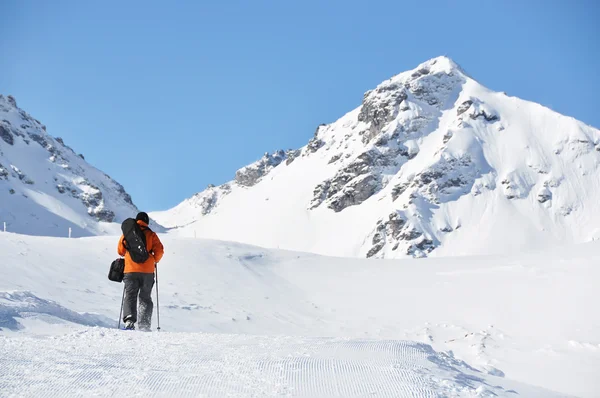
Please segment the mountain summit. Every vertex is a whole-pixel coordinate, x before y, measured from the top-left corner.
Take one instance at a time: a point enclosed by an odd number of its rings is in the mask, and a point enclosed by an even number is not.
[[[448,57],[438,57],[391,78],[365,94],[360,106],[333,123],[320,125],[306,146],[300,149],[268,153],[256,162],[237,171],[234,180],[220,186],[211,186],[168,211],[152,213],[155,220],[185,236],[199,236],[332,255],[390,258],[499,253],[571,242],[584,242],[600,236],[600,131],[535,103],[489,90],[470,77]]]
[[[0,95],[0,223],[7,222],[7,231],[34,235],[67,236],[70,227],[74,236],[85,236],[119,232],[118,222],[137,213],[137,209],[130,196],[121,185],[107,175],[86,162],[83,155],[77,154],[60,139],[52,137],[46,131],[46,127],[23,110],[18,107],[14,97]]]

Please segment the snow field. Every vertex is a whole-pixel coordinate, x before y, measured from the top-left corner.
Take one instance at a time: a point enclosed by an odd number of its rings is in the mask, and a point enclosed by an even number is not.
[[[162,234],[167,253],[159,266],[161,325],[164,332],[236,334],[255,336],[314,338],[335,337],[356,340],[414,341],[429,345],[438,352],[450,353],[479,371],[479,377],[496,376],[576,396],[595,397],[600,390],[596,375],[600,370],[600,316],[597,310],[600,254],[598,242],[514,256],[465,257],[413,260],[367,260],[322,257],[315,255],[265,249],[234,243],[177,238]],[[5,343],[35,336],[57,336],[79,331],[82,325],[116,326],[123,286],[107,280],[108,265],[116,256],[116,237],[65,239],[37,237],[1,233],[0,292],[0,327]],[[126,348],[128,340],[114,343]],[[175,340],[186,335],[175,333]]]

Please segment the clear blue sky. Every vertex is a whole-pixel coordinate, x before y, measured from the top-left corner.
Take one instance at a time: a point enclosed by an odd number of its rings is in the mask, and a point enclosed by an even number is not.
[[[152,2],[117,1],[119,2],[0,0],[0,93],[13,94],[20,106],[47,125],[49,134],[61,137],[87,160],[122,183],[142,210],[168,209],[211,183],[219,184],[231,179],[237,169],[259,158],[264,152],[305,146],[318,124],[331,122],[360,104],[363,93],[389,77],[438,55],[448,55],[487,87],[536,102],[600,128],[600,27],[600,1],[563,1],[431,1],[241,0]]]

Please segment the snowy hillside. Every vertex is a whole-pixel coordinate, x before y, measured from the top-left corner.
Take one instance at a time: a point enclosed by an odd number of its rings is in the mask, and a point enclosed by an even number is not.
[[[530,254],[413,260],[388,260],[346,259],[265,249],[239,244],[162,236],[167,251],[159,269],[161,335],[129,335],[90,326],[116,327],[123,285],[107,280],[108,265],[115,257],[115,236],[74,239],[39,237],[0,233],[0,353],[0,390],[33,397],[46,389],[58,396],[115,395],[115,381],[127,377],[127,387],[131,394],[186,395],[253,395],[364,396],[374,391],[387,396],[492,396],[547,397],[553,394],[518,383],[583,397],[600,396],[600,315],[598,311],[600,270],[600,242],[558,248]]]
[[[35,235],[58,236],[67,236],[69,227],[73,229],[73,236],[85,236],[119,232],[118,222],[137,213],[137,209],[123,187],[104,173],[88,164],[82,155],[78,155],[59,138],[54,138],[47,133],[45,126],[17,106],[16,100],[11,96],[0,95],[0,228],[6,222],[8,231]]]
[[[438,57],[390,79],[365,94],[361,106],[332,123],[319,126],[310,142],[299,150],[277,151],[238,171],[233,181],[220,186],[212,186],[168,211],[152,213],[155,219],[181,236],[194,236],[237,241],[263,246],[341,256],[378,257],[389,258],[504,253],[524,249],[550,247],[558,243],[580,243],[600,237],[600,131],[542,106],[487,89],[469,76],[449,58]]]

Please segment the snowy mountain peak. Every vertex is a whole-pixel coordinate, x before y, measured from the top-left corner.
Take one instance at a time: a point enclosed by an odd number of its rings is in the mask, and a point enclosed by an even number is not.
[[[68,228],[72,229],[74,236],[82,236],[118,232],[118,225],[114,223],[136,214],[137,210],[130,196],[120,184],[87,163],[82,154],[78,154],[65,144],[61,138],[50,136],[46,131],[46,126],[18,107],[15,97],[0,95],[0,204],[0,222],[6,222],[8,231],[38,235],[66,236]]]
[[[158,221],[185,236],[193,235],[338,256],[405,257],[501,253],[571,242],[577,244],[600,236],[600,131],[569,117],[565,117],[540,105],[489,90],[467,75],[459,65],[447,57],[437,57],[391,78],[364,94],[361,105],[331,124],[320,125],[306,146],[297,150],[266,155],[255,163],[239,170],[232,182],[200,193],[169,211],[153,213]]]

